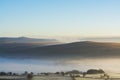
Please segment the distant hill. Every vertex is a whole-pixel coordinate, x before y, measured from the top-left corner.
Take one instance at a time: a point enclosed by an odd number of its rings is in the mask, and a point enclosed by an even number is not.
[[[94,38],[90,37],[92,38],[87,38],[79,39],[83,41],[83,40],[92,41],[105,42],[120,42],[120,37],[92,37]]]
[[[82,42],[77,42],[65,44],[54,45],[46,46],[37,47],[27,48],[21,49],[11,48],[14,46],[9,47],[6,49],[0,49],[0,56],[6,57],[21,58],[26,58],[43,59],[74,59],[91,58],[107,58],[112,57],[110,58],[116,57],[120,57],[120,43],[105,43],[97,42],[86,41]]]
[[[13,37],[15,38],[8,37],[0,37],[0,43],[35,43],[40,44],[38,43],[43,44],[54,44],[59,42],[55,39],[39,39],[35,38],[21,37]]]
[[[7,49],[12,48],[20,48],[18,49],[27,47],[28,48],[29,47],[33,47],[44,46],[53,45],[60,44],[62,43],[54,39],[39,39],[35,38],[21,37],[13,37],[15,38],[9,37],[0,37],[0,48],[5,48],[7,50],[6,48],[9,48]]]

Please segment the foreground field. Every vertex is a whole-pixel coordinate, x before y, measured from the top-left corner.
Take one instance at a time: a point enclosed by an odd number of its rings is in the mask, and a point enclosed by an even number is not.
[[[71,77],[52,77],[48,76],[50,77],[35,77],[31,80],[72,80]],[[75,80],[120,80],[120,78],[116,78],[106,79],[94,78],[83,78],[77,77],[79,78],[75,78]]]
[[[111,79],[101,79],[100,76],[101,74],[87,75],[86,74],[86,78],[78,77],[75,78],[75,80],[120,80],[120,74],[116,73],[118,74],[113,73],[115,74],[111,73],[111,75],[109,72],[110,78]],[[36,76],[31,80],[72,80],[72,78],[71,77],[67,77],[66,75],[66,77],[60,76]]]
[[[60,77],[56,76],[56,77],[49,76],[47,77],[35,77],[31,80],[73,80],[69,77]]]

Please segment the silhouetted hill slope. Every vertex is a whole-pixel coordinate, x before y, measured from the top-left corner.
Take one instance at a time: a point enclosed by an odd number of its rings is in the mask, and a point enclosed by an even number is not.
[[[42,59],[73,59],[88,58],[102,58],[106,57],[104,58],[111,57],[120,57],[120,43],[106,43],[94,42],[86,41],[84,42],[77,42],[65,44],[57,45],[48,46],[40,47],[29,48],[17,50],[15,49],[6,50],[2,50],[2,52],[0,49],[0,53],[4,53],[5,54],[0,54],[1,56],[8,57],[8,56],[11,57],[18,58],[19,55],[19,58],[27,58]]]

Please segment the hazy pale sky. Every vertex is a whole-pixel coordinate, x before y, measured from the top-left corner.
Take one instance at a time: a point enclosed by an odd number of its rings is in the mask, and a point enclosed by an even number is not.
[[[21,36],[40,37],[54,37],[59,36],[68,37],[87,37],[115,36],[120,36],[120,11],[120,0],[0,0],[0,36]]]
[[[120,0],[0,0],[0,37],[4,37],[7,36],[11,37],[20,36],[37,37],[42,38],[40,37],[56,38],[60,38],[64,39],[65,38],[73,40],[75,38],[79,39],[81,37],[119,37],[120,35]],[[20,61],[5,59],[1,59],[0,57],[0,64],[1,70],[14,71],[23,71],[27,70],[29,71],[33,70],[36,71],[43,70],[50,71],[54,69],[65,70],[77,69],[77,68],[81,69],[96,68],[100,67],[100,68],[111,70],[114,66],[115,71],[120,71],[120,65],[116,62],[118,61],[119,63],[120,59],[117,59],[110,61],[112,60],[108,60],[104,61],[98,60],[98,62],[92,63],[87,63],[82,66],[77,64],[75,64],[79,66],[70,66],[66,65],[66,66],[59,65],[57,66],[53,65],[48,66],[48,63],[43,64],[39,62],[35,64],[32,64],[35,62],[26,63],[30,61],[23,62],[25,61]],[[84,67],[87,65],[92,65],[90,64],[94,65],[89,67]],[[104,64],[95,64],[97,63],[103,63]],[[111,61],[113,64],[115,65],[111,65]],[[82,62],[78,63],[81,64]],[[107,62],[105,63],[102,62]]]

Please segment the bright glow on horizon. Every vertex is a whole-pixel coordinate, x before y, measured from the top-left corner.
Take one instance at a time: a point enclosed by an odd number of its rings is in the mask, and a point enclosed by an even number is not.
[[[67,60],[69,61],[64,60],[63,62],[58,60],[54,61],[49,61],[45,60],[47,61],[42,60],[44,61],[38,60],[28,60],[30,59],[26,60],[28,59],[24,60],[15,60],[0,58],[1,61],[0,62],[1,65],[0,66],[2,71],[10,71],[22,73],[21,72],[27,71],[31,72],[31,71],[36,73],[41,72],[49,72],[64,71],[74,70],[74,69],[76,70],[85,71],[89,69],[102,69],[107,73],[119,73],[120,71],[119,66],[120,68],[120,64],[117,63],[120,61],[120,59],[118,58],[111,58],[103,59],[105,58],[101,59],[88,59],[72,60]]]

